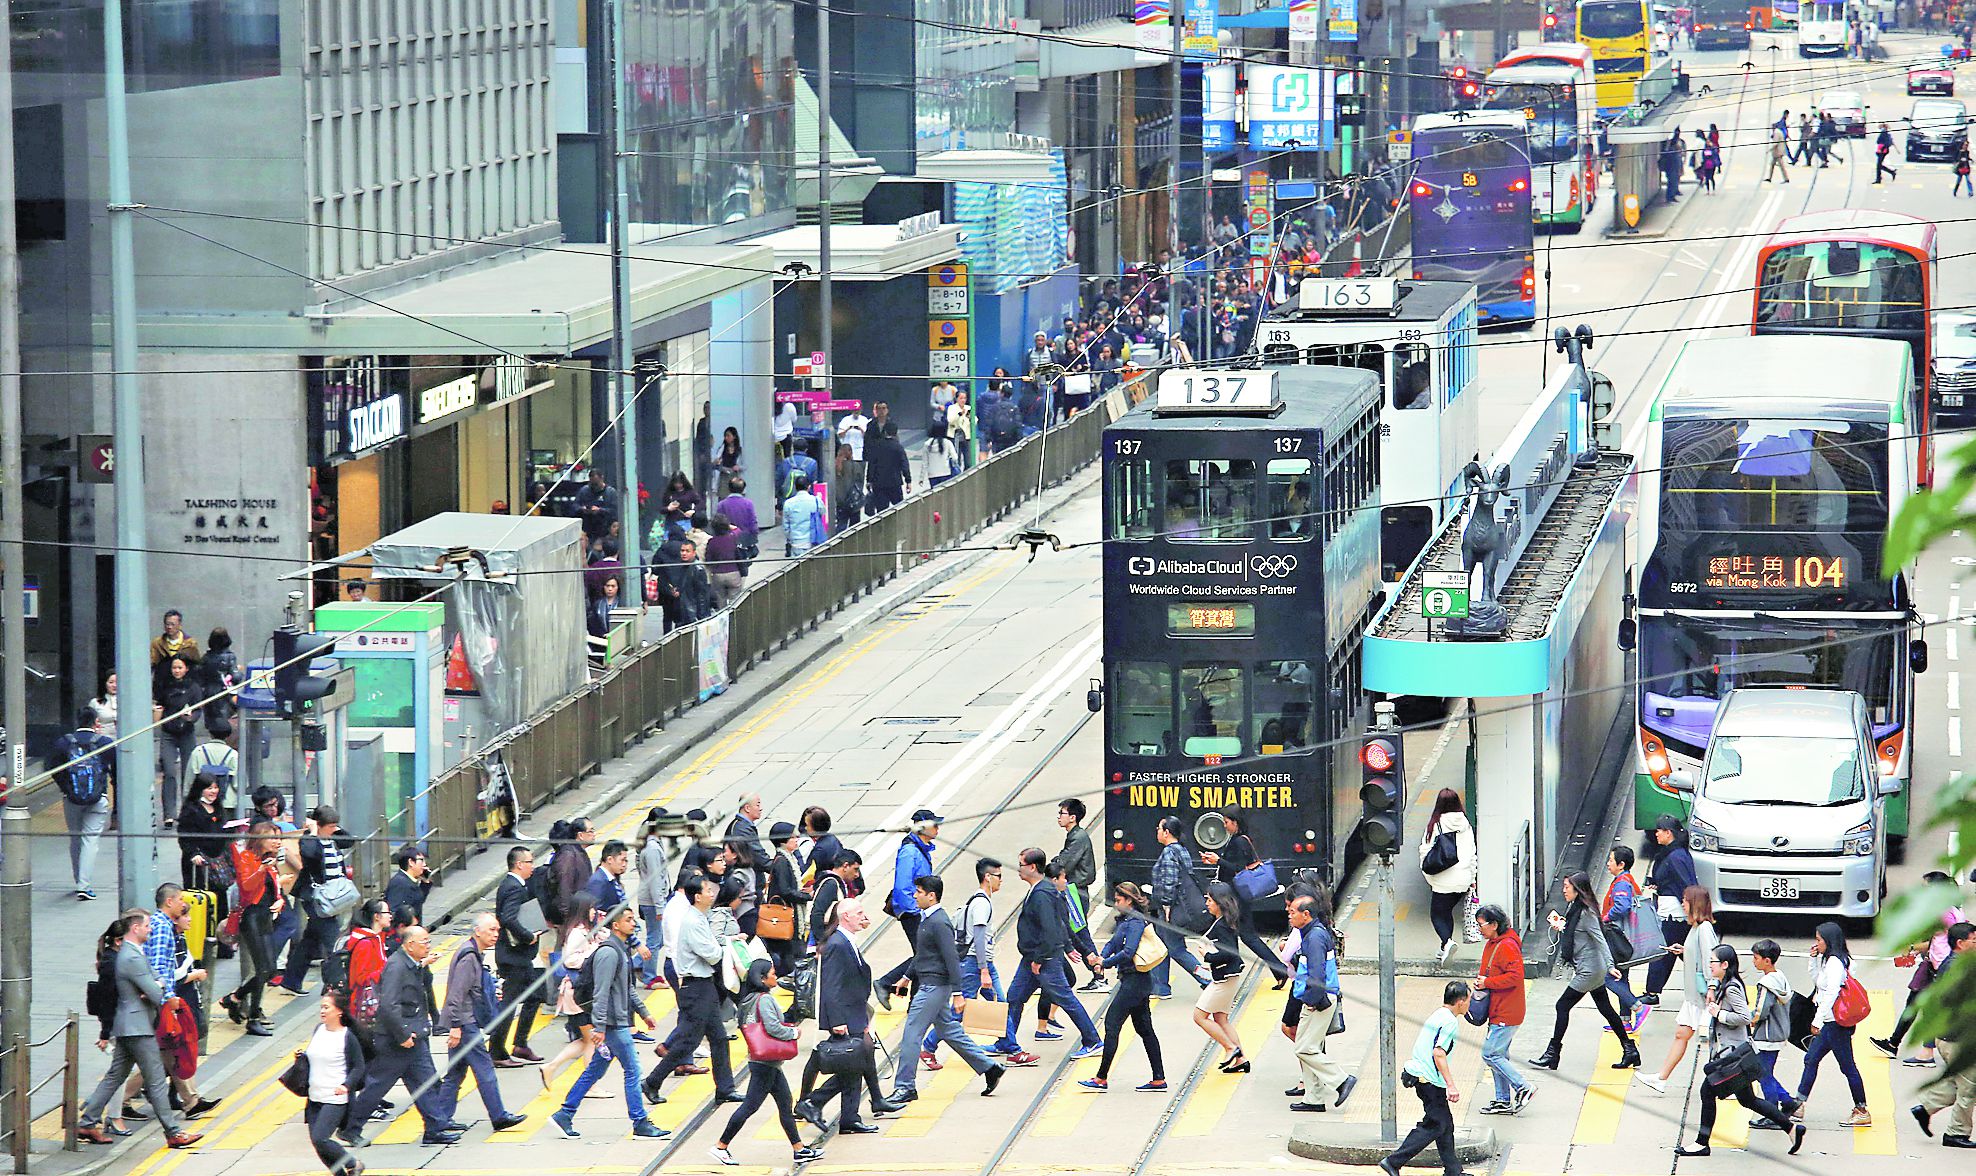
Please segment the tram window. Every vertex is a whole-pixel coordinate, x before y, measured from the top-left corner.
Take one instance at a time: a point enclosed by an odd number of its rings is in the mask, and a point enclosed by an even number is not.
[[[1433,536],[1433,508],[1423,505],[1384,507],[1381,512],[1381,552],[1382,578],[1389,582],[1397,581]]]
[[[1165,473],[1165,506],[1164,537],[1170,540],[1250,540],[1256,516],[1257,468],[1252,460],[1209,459],[1168,461]]]
[[[1270,366],[1283,365],[1295,365],[1300,362],[1298,349],[1293,344],[1266,344],[1263,349],[1263,363]]]
[[[1310,663],[1302,661],[1273,661],[1260,663],[1256,669],[1252,718],[1255,745],[1260,755],[1276,755],[1312,745],[1316,694],[1316,673]]]
[[[1271,538],[1284,541],[1304,541],[1313,537],[1319,521],[1311,497],[1311,462],[1306,459],[1277,459],[1267,463],[1268,518]]]
[[[1393,359],[1393,378],[1391,382],[1391,401],[1394,409],[1407,410],[1432,408],[1432,353],[1424,343],[1406,343],[1395,347]]]
[[[1119,662],[1114,666],[1110,707],[1112,751],[1124,755],[1169,755],[1173,740],[1172,693],[1172,673],[1170,667],[1159,662],[1129,660]]]
[[[1190,757],[1213,755],[1236,756],[1243,754],[1244,673],[1240,667],[1226,665],[1190,665],[1180,669],[1180,716],[1183,754]]]
[[[1152,460],[1143,458],[1117,459],[1111,466],[1107,507],[1107,537],[1111,539],[1148,539],[1156,534],[1160,521]]]
[[[1349,343],[1345,344],[1313,344],[1307,350],[1307,360],[1309,364],[1363,369],[1374,373],[1384,384],[1385,378],[1385,350],[1381,345],[1369,343]]]

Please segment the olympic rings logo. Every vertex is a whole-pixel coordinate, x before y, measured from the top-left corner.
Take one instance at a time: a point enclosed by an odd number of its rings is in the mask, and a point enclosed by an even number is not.
[[[1298,568],[1298,561],[1295,555],[1268,554],[1270,555],[1252,555],[1248,563],[1251,573],[1264,578],[1281,578],[1292,574]]]

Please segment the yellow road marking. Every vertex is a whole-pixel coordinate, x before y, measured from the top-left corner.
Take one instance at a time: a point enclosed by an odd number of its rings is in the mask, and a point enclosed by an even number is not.
[[[949,1050],[942,1050],[943,1070],[931,1073],[923,1064],[918,1067],[916,1082],[917,1100],[909,1104],[903,1113],[891,1121],[886,1130],[886,1138],[920,1138],[927,1135],[940,1117],[965,1092],[972,1092],[967,1097],[978,1097],[978,1080],[966,1062]]]
[[[548,1125],[548,1116],[559,1110],[587,1063],[580,1057],[572,1061],[553,1079],[547,1088],[535,1094],[520,1111],[530,1117],[527,1123],[498,1137],[520,1143],[529,1142]],[[643,995],[644,1008],[661,1026],[676,1006],[672,989],[657,989]],[[621,1075],[614,1062],[600,1076],[592,1090],[607,1089],[621,1094],[623,1086]],[[539,1083],[540,1067],[531,1068]],[[640,1066],[640,1061],[634,1056],[632,1063],[635,1070]]]
[[[1898,1154],[1895,1124],[1897,1109],[1891,1075],[1894,1060],[1883,1056],[1869,1045],[1863,1050],[1857,1047],[1871,1036],[1889,1036],[1897,1019],[1898,1005],[1895,993],[1889,990],[1872,990],[1870,994],[1872,1009],[1867,1021],[1855,1031],[1855,1059],[1868,1096],[1868,1107],[1873,1119],[1873,1126],[1853,1129],[1853,1149],[1855,1154],[1893,1156]]]
[[[1172,1130],[1177,1137],[1198,1137],[1210,1134],[1219,1123],[1239,1083],[1255,1076],[1225,1074],[1211,1067],[1182,1108]],[[1281,1040],[1277,1028],[1282,1008],[1265,986],[1251,996],[1248,1006],[1235,1023],[1237,1036],[1249,1061],[1258,1062],[1272,1043]]]
[[[1591,1078],[1588,1082],[1573,1138],[1576,1145],[1609,1144],[1615,1142],[1618,1123],[1635,1074],[1634,1069],[1615,1070],[1610,1067],[1620,1059],[1621,1049],[1616,1034],[1600,1033],[1601,1042]]]

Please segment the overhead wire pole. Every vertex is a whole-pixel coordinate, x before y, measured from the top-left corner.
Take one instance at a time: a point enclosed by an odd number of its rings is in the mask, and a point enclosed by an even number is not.
[[[150,620],[145,512],[147,507],[138,365],[134,260],[134,222],[140,211],[131,201],[123,0],[104,0],[105,111],[109,240],[115,527],[115,666],[124,698],[150,699],[148,640]],[[116,816],[120,830],[153,828],[155,740],[141,703],[135,732],[119,745],[116,767]],[[155,840],[121,837],[119,844],[119,902],[124,909],[149,905],[158,880]]]
[[[1182,159],[1182,92],[1184,45],[1183,32],[1183,0],[1168,0],[1168,13],[1171,35],[1171,57],[1168,81],[1171,130],[1169,153],[1170,204],[1168,222],[1168,246],[1171,272],[1166,275],[1169,291],[1177,288],[1182,257],[1180,228],[1182,191],[1181,177]],[[1176,300],[1168,297],[1170,314]]]
[[[612,262],[612,304],[611,377],[608,407],[618,433],[620,449],[620,515],[624,543],[630,551],[643,553],[643,537],[640,527],[636,399],[638,394],[631,336],[629,241],[629,197],[626,173],[627,139],[624,123],[624,0],[608,0],[609,96],[606,105],[610,126],[610,181],[612,193],[609,245]],[[634,562],[642,566],[637,582],[643,584],[643,555]],[[643,590],[631,594],[631,599],[643,601]]]
[[[817,4],[818,66],[817,104],[818,122],[818,278],[819,348],[824,357],[827,395],[835,399],[834,307],[832,279],[831,124],[832,65],[831,60],[831,3]],[[834,471],[835,412],[825,416],[826,431],[819,459],[819,471]],[[841,488],[831,487],[833,496],[842,493]]]
[[[0,654],[4,654],[4,701],[0,706],[8,750],[4,814],[0,812],[0,923],[7,931],[0,939],[0,1047],[8,1062],[0,1068],[0,1130],[19,1133],[27,1127],[30,1077],[27,1047],[31,1001],[31,850],[27,835],[29,814],[20,784],[25,776],[26,731],[23,562],[21,396],[19,310],[21,277],[14,195],[17,185],[13,136],[0,134],[0,561]],[[0,110],[13,110],[10,57],[0,54]],[[25,1155],[24,1139],[9,1135],[10,1149],[17,1159]],[[10,17],[10,4],[0,0],[0,18]]]

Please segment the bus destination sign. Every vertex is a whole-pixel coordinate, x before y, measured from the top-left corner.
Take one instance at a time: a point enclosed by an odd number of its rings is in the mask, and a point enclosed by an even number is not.
[[[1845,556],[1728,554],[1709,556],[1699,570],[1702,588],[1712,590],[1760,590],[1845,589],[1848,569]]]

